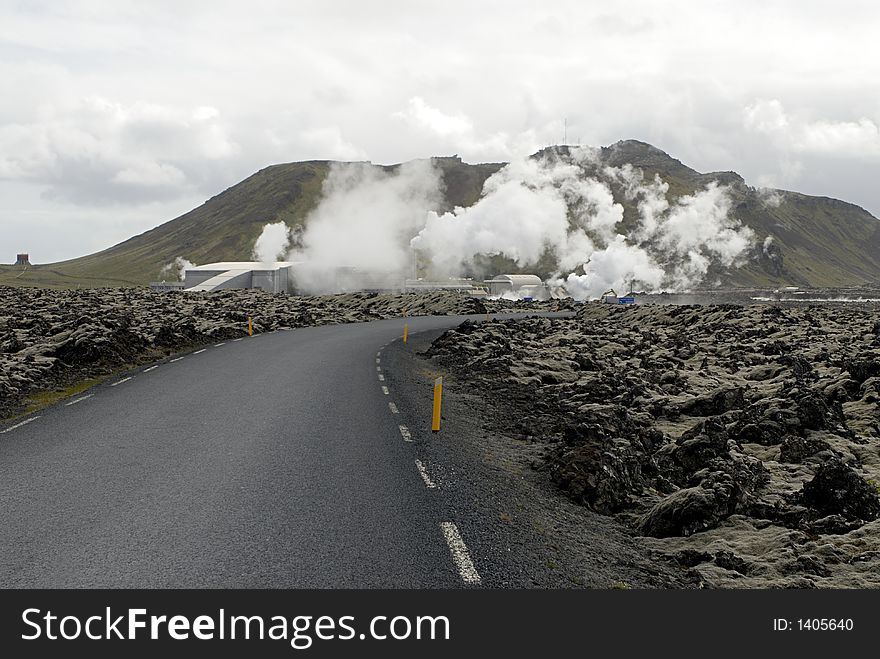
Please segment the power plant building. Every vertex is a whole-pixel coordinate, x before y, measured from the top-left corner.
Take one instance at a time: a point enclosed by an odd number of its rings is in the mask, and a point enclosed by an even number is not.
[[[527,297],[535,299],[545,299],[549,296],[545,285],[538,275],[530,274],[502,274],[484,282],[488,289],[489,297],[500,297],[506,295],[511,295],[522,298]]]
[[[445,290],[471,295],[541,300],[555,297],[541,278],[533,274],[502,274],[486,281],[458,278],[439,280],[407,279],[396,272],[367,271],[348,267],[339,267],[326,270],[316,268],[308,262],[219,262],[185,268],[183,283],[159,283],[151,285],[156,290],[168,290],[181,286],[184,290],[205,292],[232,289],[259,289],[275,294],[294,294],[298,293],[297,278],[311,282],[311,289],[319,279],[318,291],[323,288],[325,293],[341,293],[363,291],[378,293],[432,291]]]
[[[184,275],[184,289],[190,291],[211,291],[229,289],[245,289],[256,288],[272,293],[291,293],[294,289],[292,269],[295,264],[291,262],[220,262],[186,268]]]

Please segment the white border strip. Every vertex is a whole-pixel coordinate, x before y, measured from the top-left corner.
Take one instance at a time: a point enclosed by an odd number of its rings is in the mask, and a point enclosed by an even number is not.
[[[415,462],[417,469],[425,484],[428,489],[436,489],[437,487],[436,483],[432,480],[428,474],[426,469],[422,462],[418,459],[416,459]]]
[[[1,431],[0,430],[0,434],[5,434],[28,424],[40,418],[40,416],[34,416],[8,428]]]
[[[456,526],[453,522],[441,522],[440,526],[454,561],[461,577],[464,582],[470,584],[481,584],[481,578],[476,570],[467,548]]]
[[[131,380],[133,378],[131,377],[127,377],[111,384],[110,385],[111,387],[115,387],[126,382]]]
[[[404,441],[408,442],[412,442],[411,434],[408,428],[404,425],[399,425],[399,431],[402,436]]]
[[[65,406],[71,406],[77,404],[86,400],[94,396],[94,394],[89,394],[73,400],[69,402],[65,403]]]

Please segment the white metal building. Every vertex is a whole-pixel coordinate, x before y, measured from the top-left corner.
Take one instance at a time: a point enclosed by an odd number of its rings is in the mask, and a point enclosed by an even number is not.
[[[533,297],[537,299],[544,297],[544,291],[545,287],[541,279],[537,275],[529,274],[502,274],[485,281],[490,296],[494,297],[501,296],[508,293],[523,297]]]
[[[240,289],[257,288],[273,293],[290,293],[293,289],[292,262],[220,262],[186,268],[184,275],[184,289],[191,291],[210,291],[228,289]]]

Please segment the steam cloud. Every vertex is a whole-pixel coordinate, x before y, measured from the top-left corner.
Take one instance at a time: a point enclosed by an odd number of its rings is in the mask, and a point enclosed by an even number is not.
[[[257,261],[264,263],[269,262],[274,262],[286,254],[290,245],[290,229],[282,220],[281,222],[266,224],[256,242],[253,251],[253,258]]]
[[[339,291],[338,274],[340,267],[383,274],[399,283],[411,269],[414,249],[421,265],[432,277],[458,276],[477,270],[481,257],[504,254],[524,270],[555,262],[557,270],[548,280],[550,287],[561,287],[576,299],[595,298],[609,288],[624,289],[633,278],[643,290],[683,290],[704,282],[715,267],[737,267],[747,258],[756,236],[731,215],[730,189],[713,182],[693,194],[669,201],[667,184],[658,177],[646,179],[642,171],[629,165],[613,167],[603,165],[598,150],[582,146],[565,154],[553,154],[512,162],[486,180],[480,199],[470,207],[439,213],[433,210],[442,206],[442,177],[431,161],[416,161],[391,169],[361,163],[334,166],[324,184],[322,201],[306,220],[305,228],[287,259],[304,263],[297,272],[298,283],[303,292],[315,293]],[[624,207],[615,200],[614,190],[637,209],[637,218],[624,218]]]
[[[713,263],[726,267],[740,264],[754,238],[752,231],[730,216],[731,202],[727,188],[712,182],[702,190],[671,203],[667,197],[668,185],[657,177],[647,182],[641,170],[628,165],[618,168],[601,166],[596,149],[582,148],[572,150],[570,158],[549,158],[513,163],[486,180],[483,197],[473,206],[440,215],[429,212],[425,228],[412,240],[412,246],[429,254],[433,264],[452,274],[481,254],[504,254],[524,268],[534,265],[547,250],[555,256],[559,270],[549,283],[564,287],[576,299],[596,297],[609,288],[624,288],[632,278],[651,291],[662,288],[677,290],[695,286],[705,279]],[[614,200],[611,185],[621,187],[626,198],[638,207],[639,223],[625,233],[620,225],[624,218],[624,207]]]
[[[756,190],[758,198],[764,208],[777,208],[785,201],[784,194],[782,191],[770,188],[759,188]]]
[[[408,244],[413,235],[424,226],[426,209],[438,206],[442,199],[442,182],[439,172],[429,160],[408,162],[390,171],[365,163],[334,164],[324,184],[322,200],[306,219],[305,228],[298,238],[298,245],[288,254],[288,260],[305,262],[296,272],[298,286],[303,292],[315,294],[339,291],[338,274],[340,268],[351,268],[374,275],[386,283],[400,283],[412,259]]]
[[[176,257],[173,261],[163,266],[160,271],[160,275],[164,277],[173,272],[179,281],[183,281],[185,278],[185,271],[189,268],[197,267],[195,266],[197,265],[182,257]]]

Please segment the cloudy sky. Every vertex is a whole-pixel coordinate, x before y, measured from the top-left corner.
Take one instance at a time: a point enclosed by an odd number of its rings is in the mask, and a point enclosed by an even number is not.
[[[455,152],[469,162],[505,160],[563,140],[563,118],[568,118],[568,142],[603,146],[628,137],[649,141],[700,171],[737,170],[752,184],[844,198],[880,215],[880,7],[873,2],[673,1],[577,2],[463,1],[198,1],[70,0],[65,2],[0,0],[0,246],[0,262],[10,262],[16,251],[29,251],[35,263],[62,260],[101,249],[177,216],[268,164],[316,158],[370,160],[383,164]]]

